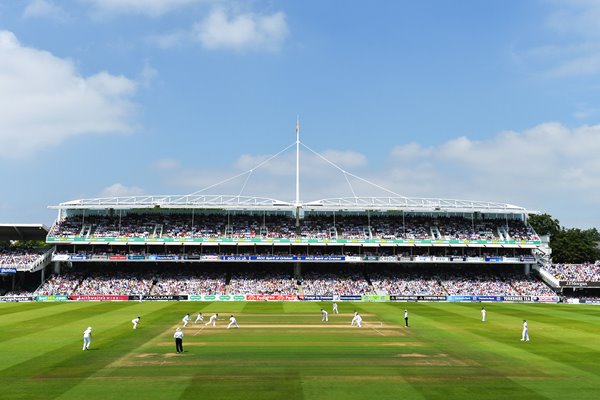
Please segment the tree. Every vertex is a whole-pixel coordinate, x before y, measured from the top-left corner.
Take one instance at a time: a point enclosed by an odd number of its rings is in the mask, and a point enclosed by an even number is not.
[[[550,235],[551,237],[557,234],[561,229],[560,223],[557,219],[553,219],[549,214],[543,214],[539,215],[529,215],[528,220],[529,223],[536,233],[540,235]]]
[[[553,253],[553,261],[560,263],[578,263],[593,262],[600,259],[600,249],[597,247],[600,240],[600,235],[596,229],[583,230],[575,228],[567,229],[563,229],[553,236],[550,243]]]
[[[593,262],[600,259],[600,249],[598,245],[600,242],[600,234],[596,228],[585,230],[575,228],[567,229],[560,226],[560,222],[547,214],[530,215],[528,221],[532,228],[540,235],[550,235],[550,241],[549,245],[552,250],[552,256],[553,262],[562,263],[578,263]]]

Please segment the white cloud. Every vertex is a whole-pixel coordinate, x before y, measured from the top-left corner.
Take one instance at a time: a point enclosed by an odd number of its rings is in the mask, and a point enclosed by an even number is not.
[[[596,0],[555,0],[547,2],[550,8],[544,23],[546,43],[516,53],[517,59],[523,61],[537,71],[535,75],[548,79],[558,79],[593,76],[600,72],[600,46],[598,42],[600,35],[600,3]]]
[[[135,107],[130,99],[136,90],[136,83],[125,77],[102,72],[85,78],[79,74],[71,61],[57,57],[48,52],[25,46],[20,43],[12,32],[0,30],[0,105],[0,139],[3,143],[0,147],[0,158],[26,158],[41,148],[52,146],[77,135],[107,133],[123,133],[132,132],[135,128],[132,122],[132,115]]]
[[[61,8],[52,2],[48,0],[32,0],[25,9],[23,13],[23,18],[46,18],[58,20],[63,22],[67,17],[66,12]]]
[[[197,3],[201,2],[203,0],[84,0],[90,3],[99,12],[105,14],[138,14],[156,17],[160,16],[177,9]]]
[[[174,32],[156,35],[150,36],[149,38],[149,42],[153,43],[157,46],[162,49],[167,49],[179,46],[183,44],[192,40],[191,33],[183,30],[179,30]]]
[[[271,15],[261,15],[250,13],[229,15],[225,10],[218,8],[212,11],[208,17],[194,26],[193,35],[205,48],[214,50],[221,49],[240,51],[252,50],[259,51],[275,51],[279,49],[282,43],[289,33],[289,29],[286,20],[286,15],[282,12],[277,12]]]
[[[181,164],[179,160],[165,158],[167,159],[161,159],[157,161],[154,163],[154,167],[159,170],[173,170],[177,169],[181,167]]]
[[[501,132],[491,138],[475,141],[463,136],[441,144],[424,149],[417,145],[409,145],[417,151],[412,157],[407,157],[407,146],[400,146],[392,150],[393,160],[389,183],[390,187],[402,187],[404,194],[415,196],[464,198],[514,203],[544,211],[556,211],[556,216],[562,221],[561,215],[580,213],[595,217],[595,221],[591,220],[587,223],[600,227],[600,214],[596,211],[600,198],[600,125],[590,126],[586,125],[572,129],[558,123],[544,123],[522,132]]]
[[[157,78],[159,74],[157,70],[150,65],[150,63],[146,60],[138,78],[138,80],[142,85],[147,87]]]
[[[126,186],[120,183],[114,183],[114,184],[104,188],[99,192],[99,197],[118,197],[137,196],[146,194],[142,188],[135,186]]]
[[[550,13],[546,21],[547,26],[556,31],[562,34],[575,34],[584,37],[600,37],[600,27],[598,23],[600,19],[600,3],[596,0],[555,0],[551,2],[555,7]]]

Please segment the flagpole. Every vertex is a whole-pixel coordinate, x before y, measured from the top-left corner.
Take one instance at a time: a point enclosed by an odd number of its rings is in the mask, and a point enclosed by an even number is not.
[[[297,116],[296,129],[296,197],[295,204],[297,208],[300,206],[300,183],[299,178],[300,158],[299,147],[300,143],[299,138],[299,116]]]

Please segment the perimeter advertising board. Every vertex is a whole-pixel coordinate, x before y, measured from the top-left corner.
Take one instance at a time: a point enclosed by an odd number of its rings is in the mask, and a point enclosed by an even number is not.
[[[29,302],[33,301],[33,297],[29,296],[0,296],[0,302]]]
[[[134,296],[122,295],[72,295],[68,296],[69,300],[74,301],[127,301]],[[135,296],[136,299],[139,299],[139,296]]]
[[[446,296],[420,295],[390,295],[389,298],[390,301],[409,302],[423,301],[428,302],[430,301],[435,302],[446,301]]]
[[[559,283],[561,287],[574,288],[600,288],[600,281],[560,281]]]
[[[36,296],[35,300],[39,302],[49,302],[62,301],[66,301],[69,299],[68,296],[64,295],[45,295],[41,296]]]

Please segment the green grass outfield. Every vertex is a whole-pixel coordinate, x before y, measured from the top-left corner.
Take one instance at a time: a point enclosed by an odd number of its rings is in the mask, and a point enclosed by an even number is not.
[[[331,303],[227,302],[200,303],[186,302],[104,303],[96,302],[0,304],[0,399],[199,399],[329,399],[578,399],[600,399],[600,307],[580,305],[512,304],[486,304],[488,323],[480,322],[480,303],[339,303],[341,315],[330,315],[329,324],[321,323],[320,307],[331,311]],[[192,323],[185,329],[184,354],[175,354],[173,333],[187,311],[192,315]],[[207,316],[218,311],[220,319],[216,328],[193,325],[198,310]],[[90,351],[82,351],[82,332],[89,325],[93,326],[93,339]],[[349,328],[353,310],[363,313],[363,329]],[[520,342],[522,319],[528,319],[531,342]],[[226,318],[233,312],[241,328],[225,330]],[[403,310],[409,308],[411,327],[404,329]],[[143,318],[134,332],[130,320],[139,314]]]

